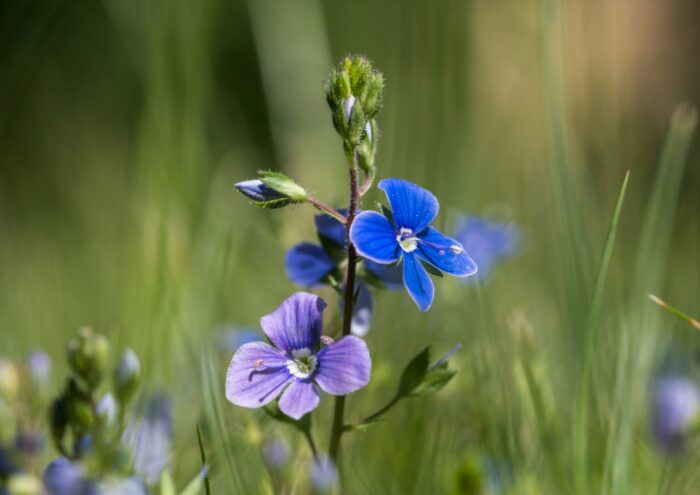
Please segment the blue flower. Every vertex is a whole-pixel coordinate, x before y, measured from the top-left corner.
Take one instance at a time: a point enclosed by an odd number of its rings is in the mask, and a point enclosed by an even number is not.
[[[483,281],[487,279],[492,267],[495,263],[518,253],[521,243],[521,232],[519,228],[511,224],[491,222],[483,218],[474,216],[463,216],[459,221],[454,236],[463,246],[478,266],[478,272],[474,279],[464,279]]]
[[[124,442],[129,445],[132,451],[135,472],[149,484],[155,484],[160,478],[162,472],[169,467],[173,432],[172,406],[169,397],[163,393],[154,393],[147,400],[140,415],[131,421],[123,437]]]
[[[662,451],[668,454],[676,453],[682,450],[686,442],[690,429],[700,418],[700,391],[695,382],[685,376],[677,375],[667,375],[656,380],[653,392],[652,431],[657,444]]]
[[[403,282],[410,295],[421,311],[426,312],[430,307],[434,298],[434,288],[423,262],[445,273],[459,277],[464,277],[475,274],[478,266],[466,253],[462,245],[457,241],[442,234],[430,225],[438,213],[439,207],[437,199],[428,191],[407,181],[392,178],[381,181],[378,187],[385,192],[391,207],[393,219],[389,219],[377,212],[371,211],[363,212],[354,220],[350,233],[350,238],[359,254],[373,262],[388,265],[403,260]]]
[[[288,278],[293,282],[304,287],[313,287],[329,283],[333,280],[342,280],[342,275],[339,269],[339,263],[345,257],[346,241],[346,227],[336,219],[328,215],[322,214],[315,216],[314,220],[321,245],[312,244],[306,242],[295,245],[286,253],[285,267]],[[357,293],[351,328],[352,333],[359,336],[364,336],[369,329],[373,307],[373,302],[371,293],[364,283],[358,283],[355,289]],[[364,278],[378,281],[387,288],[395,288],[401,285],[400,272],[396,267],[383,265],[368,261],[364,265],[365,270]],[[341,214],[346,215],[348,210],[338,210]]]

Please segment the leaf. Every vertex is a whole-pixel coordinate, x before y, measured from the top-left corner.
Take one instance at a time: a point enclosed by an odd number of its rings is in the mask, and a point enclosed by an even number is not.
[[[412,391],[411,396],[422,396],[437,392],[443,388],[456,375],[457,371],[452,369],[447,368],[447,363],[442,363],[442,364],[428,371],[420,385]]]
[[[180,491],[180,495],[197,495],[202,489],[204,485],[203,479],[207,476],[207,469],[205,468],[196,475],[194,479],[193,478],[181,493]]]
[[[397,397],[405,397],[410,395],[415,389],[421,385],[428,371],[430,356],[430,345],[418,354],[407,364],[402,373],[397,391]]]

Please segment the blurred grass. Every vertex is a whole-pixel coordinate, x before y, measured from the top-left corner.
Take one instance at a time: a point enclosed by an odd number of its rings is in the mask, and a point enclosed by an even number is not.
[[[462,466],[476,458],[496,462],[504,486],[513,493],[569,493],[581,475],[592,493],[693,493],[691,458],[669,465],[649,447],[647,410],[649,379],[671,354],[692,361],[698,340],[645,299],[649,290],[692,314],[700,314],[700,179],[697,147],[692,143],[696,112],[688,105],[671,114],[679,101],[700,99],[700,66],[695,55],[700,36],[682,20],[698,9],[681,0],[661,5],[601,2],[497,2],[445,0],[440,2],[173,1],[5,2],[0,11],[0,353],[18,357],[41,345],[60,363],[64,341],[84,323],[137,350],[143,358],[150,388],[167,387],[176,403],[178,480],[185,481],[199,465],[194,424],[201,419],[212,468],[212,490],[254,493],[270,487],[257,443],[269,434],[289,434],[259,414],[231,407],[223,398],[223,378],[228,358],[215,349],[215,329],[226,323],[253,326],[296,288],[282,276],[282,253],[294,242],[313,239],[312,210],[256,211],[234,193],[232,185],[260,168],[277,167],[299,179],[319,196],[340,204],[346,193],[342,154],[320,89],[330,64],[347,52],[365,52],[387,74],[387,91],[381,124],[380,176],[401,176],[432,189],[441,200],[440,226],[449,229],[457,211],[483,212],[500,203],[526,231],[526,253],[498,267],[492,280],[479,289],[441,279],[434,309],[422,316],[403,293],[381,294],[370,341],[375,365],[371,387],[348,400],[348,416],[355,419],[372,411],[394,387],[401,365],[428,343],[445,352],[457,342],[465,344],[454,362],[462,372],[440,395],[401,404],[383,423],[346,439],[347,493],[451,493]],[[574,424],[593,285],[622,176],[632,174],[609,270],[591,369],[585,471],[577,461]],[[302,440],[290,435],[295,453],[296,493],[303,493],[308,452]],[[320,445],[325,445],[332,401],[324,400],[315,421]],[[653,53],[654,77],[649,77],[648,62],[638,53]]]

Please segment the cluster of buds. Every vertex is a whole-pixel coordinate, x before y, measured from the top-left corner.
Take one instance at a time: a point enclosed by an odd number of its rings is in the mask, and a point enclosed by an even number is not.
[[[68,361],[71,371],[63,391],[54,401],[50,411],[51,435],[56,448],[65,456],[72,459],[95,458],[98,466],[121,469],[128,467],[128,452],[120,445],[126,413],[140,382],[141,371],[139,360],[131,349],[126,349],[113,371],[113,382],[110,388],[106,382],[111,368],[110,345],[105,337],[94,333],[90,328],[83,328],[68,346]]]

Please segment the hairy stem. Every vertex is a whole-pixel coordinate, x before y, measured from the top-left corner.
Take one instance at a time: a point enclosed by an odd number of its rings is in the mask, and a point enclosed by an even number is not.
[[[354,300],[354,291],[357,260],[357,253],[350,240],[350,229],[357,213],[360,197],[358,188],[357,165],[357,158],[354,151],[348,157],[350,164],[350,195],[348,213],[346,225],[346,241],[348,248],[348,259],[345,279],[342,337],[350,334]],[[344,430],[344,418],[345,396],[336,397],[329,452],[331,459],[337,464],[341,438]]]
[[[347,220],[345,216],[344,216],[336,210],[322,202],[310,196],[309,196],[307,200],[308,202],[320,211],[336,219],[343,224],[347,224]]]

